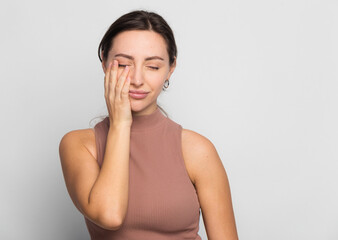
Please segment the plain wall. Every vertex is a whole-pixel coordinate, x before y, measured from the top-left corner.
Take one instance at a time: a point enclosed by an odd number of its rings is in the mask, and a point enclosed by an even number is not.
[[[213,142],[222,160],[229,178],[239,239],[262,240],[309,239],[338,240],[338,173],[338,103],[338,1],[313,0],[239,1],[160,1],[151,0],[137,1],[89,1],[69,0],[47,1],[37,0],[27,1],[9,0],[0,2],[1,51],[0,58],[1,149],[2,159],[0,163],[0,239],[72,239],[81,240],[89,238],[83,217],[73,204],[66,189],[59,159],[58,146],[63,135],[72,130],[92,127],[88,121],[98,116],[107,114],[104,98],[103,73],[97,53],[99,43],[109,25],[124,13],[140,9],[157,12],[165,18],[174,31],[178,48],[177,68],[171,78],[168,90],[161,95],[158,102],[176,122],[205,136]],[[202,217],[199,232],[203,239],[207,239]]]

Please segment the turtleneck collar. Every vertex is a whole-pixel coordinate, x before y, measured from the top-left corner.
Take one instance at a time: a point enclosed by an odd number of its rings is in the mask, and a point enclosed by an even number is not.
[[[163,122],[166,118],[162,113],[158,107],[153,112],[147,115],[133,115],[133,121],[131,127],[131,132],[140,132],[149,130],[158,126]]]

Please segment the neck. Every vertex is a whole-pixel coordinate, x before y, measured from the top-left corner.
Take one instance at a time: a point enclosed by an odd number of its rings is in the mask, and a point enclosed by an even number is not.
[[[133,119],[133,121],[131,127],[131,131],[133,132],[146,131],[158,126],[159,125],[161,124],[166,117],[161,113],[160,109],[156,106],[156,109],[154,110],[149,114],[140,115],[134,114],[132,115]]]

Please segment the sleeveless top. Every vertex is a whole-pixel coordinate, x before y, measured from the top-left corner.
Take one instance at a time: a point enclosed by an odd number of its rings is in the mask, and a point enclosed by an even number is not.
[[[102,228],[85,217],[86,226],[92,240],[165,240],[182,239],[201,240],[199,233],[200,205],[197,194],[193,184],[190,179],[184,162],[181,145],[181,138],[182,126],[169,118],[165,117],[158,108],[150,115],[133,116],[133,121],[131,127],[130,140],[129,178],[128,207],[124,221],[118,230],[107,230]],[[94,126],[98,163],[101,168],[105,152],[106,140],[109,128],[109,116]]]

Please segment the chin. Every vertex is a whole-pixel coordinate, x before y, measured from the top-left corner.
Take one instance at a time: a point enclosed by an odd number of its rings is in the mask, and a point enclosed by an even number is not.
[[[135,102],[135,100],[131,100],[131,111],[134,112],[140,112],[147,111],[147,109],[151,108],[152,104],[152,103],[147,102],[143,101],[138,101],[137,103],[137,99]]]
[[[146,105],[145,104],[140,102],[139,103],[135,103],[132,99],[131,104],[131,110],[134,112],[139,112],[145,109]]]

